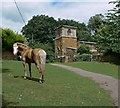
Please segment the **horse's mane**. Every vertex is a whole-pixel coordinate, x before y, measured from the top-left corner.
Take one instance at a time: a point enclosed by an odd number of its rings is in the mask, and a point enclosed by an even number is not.
[[[17,45],[21,45],[25,47],[30,47],[28,45],[21,43],[17,42]]]
[[[22,49],[30,48],[29,47],[29,46],[23,43],[17,42],[13,44],[13,46],[17,46]]]

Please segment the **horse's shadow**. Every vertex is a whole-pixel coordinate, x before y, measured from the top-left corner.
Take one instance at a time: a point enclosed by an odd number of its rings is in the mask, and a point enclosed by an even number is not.
[[[4,68],[2,68],[2,73],[7,73],[11,72],[11,70]]]
[[[26,80],[30,80],[35,82],[39,82],[40,80],[37,78],[31,77],[33,78],[29,77],[26,77]],[[21,76],[19,76],[14,76],[14,78],[17,78]],[[24,79],[24,76],[22,76],[20,77]],[[45,82],[43,79],[42,82]]]
[[[31,81],[39,82],[39,80],[40,79],[36,78],[31,77],[33,78],[27,77],[26,76],[26,80],[33,80]],[[23,78],[24,78],[24,76],[20,76]]]

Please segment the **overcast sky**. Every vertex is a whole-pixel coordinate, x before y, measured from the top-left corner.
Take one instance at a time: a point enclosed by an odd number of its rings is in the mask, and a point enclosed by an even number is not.
[[[87,24],[88,21],[90,17],[95,15],[96,14],[102,13],[104,15],[109,10],[113,8],[115,6],[112,4],[108,4],[110,0],[16,0],[17,3],[20,10],[22,14],[26,24],[27,24],[28,20],[29,20],[35,15],[46,15],[54,17],[57,21],[58,18],[65,19],[70,19],[81,22],[81,23],[83,22]],[[22,20],[14,2],[14,0],[2,0],[0,4],[2,4],[2,8],[0,8],[0,11],[2,11],[2,13],[0,16],[0,20],[2,20],[2,23],[0,23],[0,27],[7,28],[13,29],[12,30],[20,33],[21,30],[24,25],[25,25]]]

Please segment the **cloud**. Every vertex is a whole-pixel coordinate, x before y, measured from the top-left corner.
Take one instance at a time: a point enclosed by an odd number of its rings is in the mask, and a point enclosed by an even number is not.
[[[53,17],[57,20],[58,18],[65,19],[72,19],[81,22],[87,23],[90,17],[96,15],[94,14],[102,13],[102,14],[106,13],[108,9],[112,9],[113,7],[113,5],[109,5],[108,2],[110,0],[101,0],[101,2],[98,2],[98,0],[82,0],[78,2],[70,2],[73,0],[69,0],[69,2],[68,3],[67,0],[61,0],[65,2],[59,2],[56,0],[49,0],[54,2],[42,2],[34,0],[36,2],[33,2],[33,0],[29,0],[29,2],[28,2],[25,0],[24,1],[24,2],[17,0],[16,0],[18,5],[21,12],[26,23],[27,25],[28,20],[29,20],[35,15],[47,15]],[[0,17],[1,20],[2,18],[2,25],[0,25],[1,26],[5,28],[10,28],[14,30],[15,31],[19,31],[19,33],[24,25],[24,24],[16,7],[14,2],[10,0],[4,0],[6,1],[2,2],[2,14]],[[76,1],[78,0],[74,0]]]
[[[2,27],[4,28],[8,28],[14,30],[12,31],[19,32],[20,33],[22,29],[22,27],[25,25],[23,23],[17,22],[12,21],[7,19],[6,21],[6,19],[2,19]]]
[[[95,15],[96,14],[103,13],[101,14],[107,13],[108,9],[110,9],[114,6],[112,5],[108,5],[108,3],[107,2],[103,2],[99,3],[95,2],[87,3],[89,2],[69,2],[69,4],[65,3],[63,8],[63,4],[61,7],[61,4],[58,3],[53,5],[56,5],[54,6],[47,11],[48,15],[54,16],[55,18],[59,18],[64,19],[64,18],[77,20],[78,21],[87,23],[90,17]]]
[[[18,2],[98,2],[96,3],[103,2],[110,2],[112,0],[15,0]],[[2,2],[14,2],[14,0],[5,0]]]
[[[3,19],[8,19],[15,22],[21,22],[22,21],[18,12],[15,8],[15,5],[12,3],[7,4],[9,3],[1,5],[3,6],[2,9],[3,7],[2,12]]]

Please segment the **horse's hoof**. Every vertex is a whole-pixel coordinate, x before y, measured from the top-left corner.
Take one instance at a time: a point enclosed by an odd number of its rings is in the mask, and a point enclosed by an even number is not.
[[[39,83],[42,84],[43,83],[40,79]]]
[[[24,77],[24,80],[26,80],[26,77]]]
[[[39,82],[42,83],[44,83],[44,80],[40,80]]]

